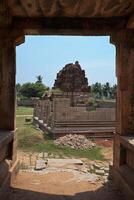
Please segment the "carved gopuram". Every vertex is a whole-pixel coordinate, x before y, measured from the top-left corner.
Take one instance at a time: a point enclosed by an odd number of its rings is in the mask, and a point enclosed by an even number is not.
[[[110,175],[115,185],[123,191],[126,199],[133,200],[134,198],[134,0],[83,0],[79,1],[75,0],[51,0],[1,0],[0,3],[0,199],[3,200],[10,186],[15,174],[17,161],[16,152],[15,116],[15,83],[16,65],[15,46],[24,42],[24,35],[64,35],[97,36],[110,36],[111,42],[116,48],[116,71],[118,86],[116,119],[117,117],[116,133],[114,139],[114,144],[113,165],[110,171]]]
[[[71,63],[66,65],[65,66],[57,75],[57,79],[55,81],[53,89],[59,89],[64,92],[85,92],[89,93],[90,91],[90,87],[88,85],[88,81],[86,77],[85,76],[85,71],[81,69],[81,67],[78,61],[76,61],[75,64]]]
[[[43,99],[38,101],[35,105],[34,112],[34,123],[39,126],[43,130],[45,130],[49,132],[56,138],[63,135],[68,134],[82,134],[86,135],[91,138],[91,137],[102,138],[107,138],[112,137],[115,130],[115,108],[99,108],[101,107],[96,108],[88,105],[91,99],[90,94],[90,87],[88,84],[88,80],[85,75],[85,71],[81,67],[77,60],[75,64],[71,63],[65,65],[65,67],[57,73],[57,77],[54,84],[53,92],[45,93]]]

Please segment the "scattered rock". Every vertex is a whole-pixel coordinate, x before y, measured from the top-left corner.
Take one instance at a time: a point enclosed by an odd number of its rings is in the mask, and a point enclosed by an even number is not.
[[[85,166],[80,169],[82,170],[78,170],[85,173],[88,173],[88,170]]]
[[[95,145],[94,143],[86,138],[86,136],[82,135],[72,134],[68,134],[70,135],[66,135],[62,137],[60,137],[53,142],[57,145],[72,147],[70,148],[74,149],[90,149],[94,147]]]
[[[109,173],[109,168],[105,167],[104,169],[105,173]]]
[[[108,177],[109,175],[109,173],[105,173],[105,176]]]
[[[41,170],[45,169],[47,165],[47,161],[42,159],[38,159],[37,161],[36,159],[36,163],[35,170]]]
[[[93,167],[96,169],[100,169],[100,165],[95,163],[94,165],[93,163]]]
[[[55,158],[58,159],[61,157],[59,155],[55,155]]]
[[[48,158],[48,153],[46,152],[44,152],[44,158]]]
[[[50,158],[54,158],[55,157],[54,154],[51,153],[51,155],[50,153],[48,157]]]
[[[92,171],[94,170],[94,166],[92,164],[90,167],[91,172]]]
[[[103,176],[105,173],[105,171],[103,170],[95,170],[95,172],[98,176],[99,175]]]
[[[38,158],[43,158],[44,156],[43,152],[41,152],[40,154],[39,152]]]

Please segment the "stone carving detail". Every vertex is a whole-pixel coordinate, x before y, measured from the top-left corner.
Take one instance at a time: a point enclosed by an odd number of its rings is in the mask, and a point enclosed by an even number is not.
[[[106,17],[120,16],[124,15],[126,16],[133,11],[134,7],[134,1],[132,0],[102,0],[80,0],[82,1],[74,0],[67,0],[69,1],[63,0],[49,0],[29,1],[25,0],[21,1],[11,0],[13,1],[8,1],[8,5],[10,9],[12,14],[16,16],[21,16],[23,17],[27,15],[31,17],[37,17],[41,16],[50,17],[68,17],[103,17],[101,16]]]
[[[88,92],[90,91],[90,87],[88,85],[88,81],[86,77],[85,76],[85,71],[81,69],[81,67],[77,60],[74,65],[73,63],[72,63],[65,65],[65,66],[62,70],[61,69],[57,75],[57,79],[55,81],[54,85],[54,89],[60,89],[61,91],[68,92]]]

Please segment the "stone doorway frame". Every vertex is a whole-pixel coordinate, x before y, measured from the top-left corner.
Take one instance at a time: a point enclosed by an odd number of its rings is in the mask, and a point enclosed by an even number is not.
[[[126,187],[126,176],[124,179],[124,172],[128,175],[131,174],[131,170],[128,168],[134,168],[133,164],[134,160],[133,153],[134,149],[133,144],[134,138],[133,134],[134,130],[134,99],[133,95],[134,89],[134,44],[133,31],[125,30],[114,30],[114,33],[110,27],[109,31],[109,24],[106,24],[105,29],[103,26],[101,31],[97,29],[94,23],[92,25],[93,30],[88,30],[89,25],[85,19],[84,23],[78,20],[77,20],[71,24],[71,21],[64,23],[66,24],[64,28],[61,27],[61,23],[59,19],[55,19],[55,23],[48,22],[48,29],[42,29],[42,24],[39,20],[33,24],[33,21],[26,21],[25,23],[20,21],[16,21],[16,23],[12,29],[3,29],[0,35],[1,40],[0,41],[0,91],[0,131],[2,139],[0,141],[0,148],[6,147],[2,159],[8,158],[12,160],[12,164],[11,169],[9,175],[8,184],[10,184],[11,173],[13,177],[17,162],[16,147],[17,143],[15,133],[15,88],[16,64],[16,45],[19,45],[23,43],[25,39],[25,35],[78,35],[85,36],[83,35],[91,36],[96,35],[100,36],[104,35],[105,36],[109,35],[111,43],[113,43],[116,47],[116,64],[117,86],[117,109],[116,116],[117,120],[116,133],[114,139],[114,143],[113,166],[111,166],[110,175],[118,186],[119,187],[124,187],[126,192],[130,197],[134,197],[134,192],[130,190],[129,184],[129,180],[127,180],[128,187]],[[82,28],[77,29],[78,22],[81,26],[82,24]],[[54,28],[51,27],[53,24]]]

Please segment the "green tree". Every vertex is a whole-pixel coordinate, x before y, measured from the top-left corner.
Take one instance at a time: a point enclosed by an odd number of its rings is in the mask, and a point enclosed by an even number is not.
[[[20,95],[21,85],[22,84],[18,83],[16,85],[16,93],[17,99],[19,99],[21,94]]]
[[[39,76],[36,76],[37,80],[36,83],[42,83],[43,77],[41,75],[37,75]]]
[[[16,84],[16,90],[18,94],[21,88],[21,84],[19,83]]]
[[[117,87],[117,85],[115,83],[111,88],[110,98],[115,99],[116,99]]]
[[[99,99],[102,98],[102,87],[101,83],[96,82],[96,83],[91,86],[91,90],[92,94],[94,97]]]
[[[106,82],[106,84],[104,84],[102,88],[103,94],[104,97],[109,98],[110,98],[110,94],[111,90],[110,92],[111,88],[109,82]]]
[[[21,95],[27,98],[36,97],[37,97],[41,98],[45,91],[48,89],[44,84],[36,82],[37,83],[32,83],[28,82],[28,83],[23,84],[20,90]]]

